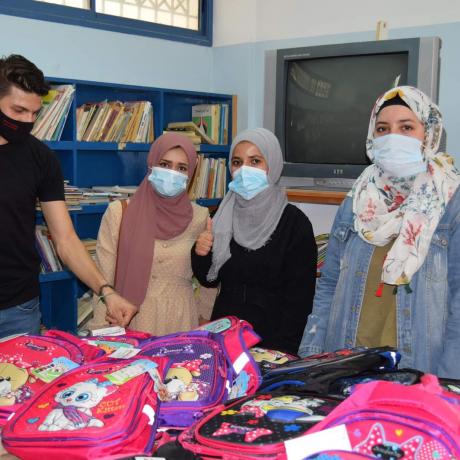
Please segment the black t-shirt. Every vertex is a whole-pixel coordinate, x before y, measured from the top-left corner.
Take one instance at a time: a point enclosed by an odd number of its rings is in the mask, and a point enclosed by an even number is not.
[[[41,201],[53,201],[64,200],[63,178],[59,162],[51,150],[41,142],[30,135],[23,143],[0,145],[0,310],[9,307],[31,300],[39,294],[39,282],[38,278],[40,261],[35,245],[35,207],[37,198]]]

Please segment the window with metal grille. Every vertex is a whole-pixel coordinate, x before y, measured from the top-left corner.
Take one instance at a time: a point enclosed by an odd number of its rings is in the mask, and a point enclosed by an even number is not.
[[[0,5],[0,13],[73,24],[122,32],[149,36],[210,46],[212,42],[212,0],[1,0]]]

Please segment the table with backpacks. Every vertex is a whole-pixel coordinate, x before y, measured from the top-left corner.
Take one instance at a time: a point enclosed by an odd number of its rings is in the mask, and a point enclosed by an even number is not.
[[[24,335],[0,341],[0,423],[3,448],[20,459],[142,459],[146,458],[185,459],[287,459],[341,460],[373,458],[389,460],[445,460],[460,459],[460,382],[436,377],[413,369],[398,369],[400,354],[391,347],[348,349],[301,358],[283,352],[258,347],[259,337],[248,323],[235,317],[226,317],[207,324],[196,330],[159,337],[131,331],[122,336],[78,337],[59,331],[49,331],[43,336]]]

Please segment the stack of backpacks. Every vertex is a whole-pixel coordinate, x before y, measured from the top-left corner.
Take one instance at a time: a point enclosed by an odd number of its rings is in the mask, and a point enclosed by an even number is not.
[[[260,339],[248,323],[232,316],[206,324],[194,331],[155,337],[131,331],[124,336],[79,338],[61,331],[49,331],[43,336],[21,336],[0,342],[0,425],[3,447],[21,459],[126,459],[158,457],[169,459],[221,459],[340,460],[373,458],[388,460],[445,460],[460,459],[460,381],[442,379],[411,369],[398,369],[399,353],[390,347],[353,349],[321,354],[302,359],[282,352],[256,347]]]

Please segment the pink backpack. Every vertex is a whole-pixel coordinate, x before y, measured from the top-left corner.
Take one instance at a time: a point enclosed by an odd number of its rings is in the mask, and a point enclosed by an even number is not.
[[[250,348],[257,344],[262,339],[255,332],[251,324],[234,316],[227,316],[205,324],[197,329],[214,333],[220,335],[223,339],[224,346],[235,375],[229,395],[229,399],[237,398],[255,393],[262,381],[262,377],[259,366],[253,356],[250,352]]]
[[[22,404],[31,399],[40,388],[44,386],[46,382],[37,377],[34,372],[44,366],[53,366],[57,371],[62,365],[62,361],[67,359],[79,366],[84,363],[85,359],[83,351],[79,346],[78,337],[73,341],[64,340],[54,337],[50,337],[23,335],[0,343],[0,427],[5,423],[9,416],[19,408]]]
[[[356,391],[321,422],[311,429],[308,434],[312,434],[311,442],[315,443],[314,438],[321,431],[330,441],[328,449],[313,454],[307,458],[322,460],[328,459],[345,460],[368,458],[415,460],[448,460],[460,458],[460,412],[458,406],[450,402],[435,376],[428,374],[422,377],[422,384],[409,386],[383,381],[379,381],[358,385]],[[338,436],[328,435],[327,429],[341,430],[349,447],[334,447],[334,441]],[[304,440],[306,447],[309,441],[308,435]]]
[[[142,357],[123,360],[111,359],[102,360],[82,366],[61,376],[43,388],[35,397],[20,409],[5,425],[2,435],[4,447],[11,453],[25,460],[48,459],[91,459],[122,455],[149,454],[152,450],[157,426],[158,400],[155,389],[160,387],[167,359]]]
[[[88,362],[98,358],[104,355],[104,352],[99,348],[87,342],[86,340],[72,334],[63,331],[51,329],[45,332],[43,336],[58,339],[64,342],[68,342],[73,345],[77,346],[83,355],[84,363]]]

